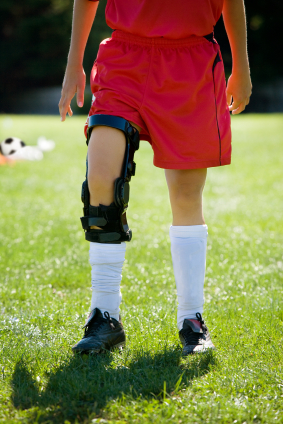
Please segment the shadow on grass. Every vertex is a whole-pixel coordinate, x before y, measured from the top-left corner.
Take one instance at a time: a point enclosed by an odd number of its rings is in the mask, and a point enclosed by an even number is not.
[[[193,378],[200,377],[209,372],[214,362],[213,352],[208,352],[204,354],[191,356],[185,361],[181,359],[181,350],[167,347],[163,352],[155,354],[148,352],[140,352],[129,360],[125,360],[126,365],[113,365],[113,357],[109,354],[96,357],[92,356],[76,356],[69,358],[55,372],[50,374],[44,390],[40,391],[37,380],[33,376],[23,360],[17,363],[13,374],[12,383],[13,392],[12,399],[14,406],[19,409],[31,409],[28,422],[49,423],[63,423],[66,419],[71,423],[80,422],[78,423],[89,422],[88,418],[97,416],[109,401],[121,398],[123,394],[133,399],[142,398],[149,400],[153,398],[162,400],[164,396],[164,382],[166,382],[166,391],[169,395],[180,388],[188,386]]]

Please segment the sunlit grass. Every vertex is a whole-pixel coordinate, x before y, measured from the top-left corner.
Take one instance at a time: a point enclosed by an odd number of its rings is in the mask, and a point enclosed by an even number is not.
[[[282,195],[283,115],[245,115],[233,119],[233,162],[231,166],[209,170],[205,193],[205,216],[209,231],[206,282],[205,287],[206,305],[204,314],[217,349],[216,353],[182,359],[176,327],[176,299],[168,233],[171,217],[168,197],[163,171],[152,166],[152,151],[145,141],[136,156],[137,174],[131,184],[131,197],[128,218],[134,237],[128,245],[122,284],[123,296],[121,311],[127,335],[127,347],[123,353],[94,358],[74,358],[69,348],[82,336],[82,326],[90,305],[90,269],[88,263],[88,244],[84,239],[79,219],[81,215],[80,188],[84,177],[86,148],[83,133],[83,118],[73,118],[62,124],[57,117],[0,117],[1,140],[10,135],[21,137],[28,144],[35,144],[38,136],[43,135],[56,141],[56,150],[46,153],[42,162],[24,162],[0,168],[1,187],[0,200],[0,288],[1,294],[0,423],[89,423],[93,422],[126,423],[283,423],[283,393],[282,360],[283,320]]]

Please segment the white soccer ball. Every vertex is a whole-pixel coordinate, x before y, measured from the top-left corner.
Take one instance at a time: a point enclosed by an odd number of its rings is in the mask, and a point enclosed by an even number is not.
[[[20,139],[16,137],[9,137],[0,143],[0,152],[5,156],[13,155],[15,153],[25,146],[25,143]]]

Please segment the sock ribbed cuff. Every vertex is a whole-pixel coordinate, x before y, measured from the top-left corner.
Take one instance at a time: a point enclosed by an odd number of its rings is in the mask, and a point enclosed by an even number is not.
[[[195,237],[207,238],[208,234],[208,228],[206,224],[202,225],[186,226],[170,226],[169,232],[171,239],[174,237],[180,238]]]

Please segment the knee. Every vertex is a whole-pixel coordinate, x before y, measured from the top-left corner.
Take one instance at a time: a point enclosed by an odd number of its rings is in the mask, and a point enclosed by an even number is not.
[[[115,178],[110,174],[104,170],[100,169],[90,169],[92,170],[88,170],[88,182],[89,190],[91,194],[106,193],[111,191],[112,192],[113,191]]]
[[[203,189],[205,184],[206,170],[176,170],[167,174],[167,180],[169,188],[170,196],[176,202],[182,204],[186,204],[192,202],[201,202]]]

